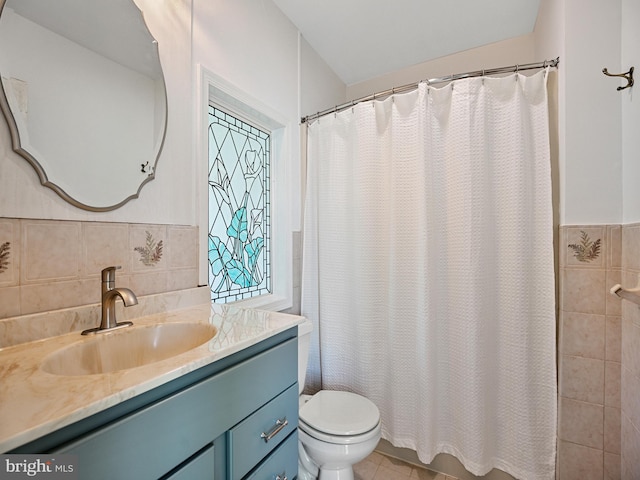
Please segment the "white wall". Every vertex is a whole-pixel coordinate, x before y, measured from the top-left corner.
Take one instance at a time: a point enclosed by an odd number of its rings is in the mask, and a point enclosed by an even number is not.
[[[346,100],[346,86],[315,51],[301,35],[300,40],[300,109],[300,115],[301,117],[322,111],[336,105],[343,104]]]
[[[290,168],[287,179],[293,200],[291,207],[291,226],[294,231],[301,230],[301,165],[299,125],[301,114],[301,71],[314,70],[314,76],[304,76],[304,82],[310,86],[305,91],[315,91],[315,101],[325,101],[335,93],[322,86],[335,84],[335,76],[308,46],[301,47],[298,30],[271,1],[251,0],[236,2],[225,0],[194,0],[193,51],[192,61],[194,65],[204,68],[275,113],[285,124],[286,157]]]
[[[560,94],[561,103],[560,108],[566,112],[561,130],[562,145],[565,149],[561,156],[561,194],[562,198],[561,225],[575,225],[632,223],[640,221],[640,161],[638,161],[640,149],[640,103],[637,98],[637,87],[618,92],[616,87],[625,85],[625,80],[606,77],[601,70],[606,67],[612,73],[627,72],[631,66],[640,66],[640,33],[637,27],[640,16],[640,4],[635,0],[612,0],[605,2],[594,0],[543,0],[551,10],[558,10],[557,18],[565,18],[559,31],[565,50],[562,54],[561,75],[564,79]]]
[[[100,213],[85,212],[66,203],[52,191],[40,185],[36,174],[26,161],[12,151],[8,128],[3,118],[0,122],[0,217],[36,218],[116,222],[139,222],[196,225],[198,221],[197,184],[199,180],[194,149],[196,65],[200,64],[281,115],[292,129],[288,147],[294,203],[292,207],[293,229],[300,229],[300,165],[298,125],[302,109],[301,98],[305,98],[304,109],[344,102],[345,87],[305,42],[299,39],[298,31],[270,0],[134,0],[142,11],[149,28],[158,41],[167,88],[169,118],[165,145],[159,161],[155,179],[144,187],[139,198],[112,212]]]
[[[615,89],[623,82],[605,76],[601,70],[606,67],[612,73],[626,71],[629,67],[621,64],[621,42],[620,29],[627,13],[623,16],[620,0],[599,1],[595,0],[542,0],[535,32],[537,56],[559,55],[560,59],[558,74],[558,102],[559,190],[558,194],[560,203],[559,224],[567,225],[619,224],[626,220],[622,213],[628,209],[623,201],[623,182],[631,172],[623,169],[622,132],[623,126],[621,103],[626,96]],[[633,0],[622,0],[632,6],[637,10],[637,3]]]
[[[636,0],[622,0],[622,58],[621,71],[626,72],[631,66],[635,67],[636,86],[619,93],[622,101],[622,156],[623,160],[622,175],[623,209],[623,224],[640,222],[640,94],[638,90],[640,83],[640,28],[640,3]]]
[[[296,29],[271,1],[247,0],[233,2],[228,0],[193,0],[194,17],[193,34],[193,65],[199,64],[293,121],[297,119],[298,107],[298,34]]]
[[[598,0],[565,0],[565,52],[562,66],[565,76],[565,91],[561,99],[565,104],[565,168],[561,191],[564,199],[564,209],[561,213],[561,224],[567,225],[596,224],[616,224],[622,222],[622,203],[621,94],[615,89],[621,81],[603,76],[602,69],[606,67],[613,73],[619,73],[621,68],[620,26],[621,22],[621,4],[619,0],[602,1]]]

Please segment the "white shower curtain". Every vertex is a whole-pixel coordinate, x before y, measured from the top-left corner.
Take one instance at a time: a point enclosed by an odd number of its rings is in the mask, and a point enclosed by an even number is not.
[[[357,392],[371,399],[381,411],[383,437],[396,446],[413,449],[426,464],[442,451],[456,456],[473,474],[482,475],[497,467],[519,479],[541,480],[554,478],[556,422],[555,310],[551,191],[546,70],[529,77],[517,74],[502,78],[470,78],[437,89],[423,84],[415,91],[379,101],[363,103],[340,113],[324,116],[308,126],[308,173],[304,233],[302,313],[313,321],[315,335],[306,382],[314,389],[342,389]]]

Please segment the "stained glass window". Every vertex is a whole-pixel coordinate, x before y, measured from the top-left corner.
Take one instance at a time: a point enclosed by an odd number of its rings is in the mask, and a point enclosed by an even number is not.
[[[209,281],[212,301],[226,303],[264,294],[271,293],[270,258],[270,133],[258,128],[215,107],[210,105],[208,130],[209,160],[209,222],[208,243]]]

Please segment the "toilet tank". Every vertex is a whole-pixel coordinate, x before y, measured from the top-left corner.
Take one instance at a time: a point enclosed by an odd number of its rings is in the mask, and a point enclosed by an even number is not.
[[[305,318],[303,322],[298,325],[298,372],[299,394],[302,394],[304,388],[309,355],[310,337],[313,329],[312,322]]]

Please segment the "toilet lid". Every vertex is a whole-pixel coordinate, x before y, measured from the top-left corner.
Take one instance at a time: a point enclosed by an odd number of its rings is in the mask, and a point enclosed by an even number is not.
[[[368,399],[359,395],[348,392],[322,390],[316,394],[300,408],[299,415],[300,420],[316,430],[333,435],[358,435],[369,431],[376,427],[380,418],[379,411],[375,404]]]

